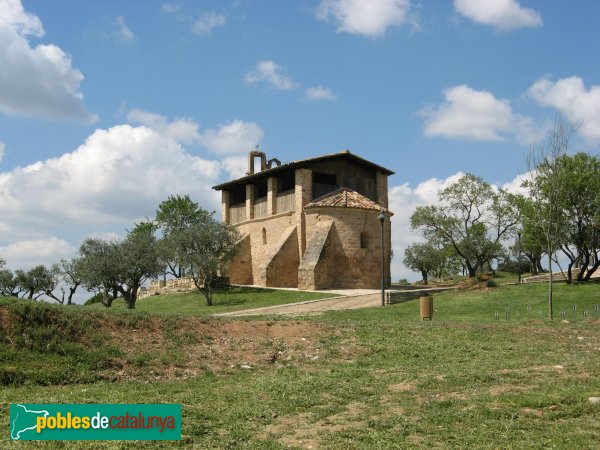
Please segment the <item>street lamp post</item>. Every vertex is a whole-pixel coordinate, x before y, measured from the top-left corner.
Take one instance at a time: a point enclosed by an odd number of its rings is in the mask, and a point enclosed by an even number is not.
[[[378,218],[381,224],[381,307],[385,306],[385,257],[384,232],[385,213],[384,213],[383,209],[379,213]]]

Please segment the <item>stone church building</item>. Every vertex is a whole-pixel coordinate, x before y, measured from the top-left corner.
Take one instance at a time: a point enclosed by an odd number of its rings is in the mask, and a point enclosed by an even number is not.
[[[394,172],[346,151],[283,164],[276,159],[268,160],[263,152],[253,151],[248,154],[248,171],[246,176],[213,187],[222,192],[222,221],[235,226],[242,237],[239,252],[229,268],[230,281],[235,284],[308,289],[347,288],[379,288],[381,284],[381,223],[378,217],[382,209],[386,217],[384,224],[384,266],[386,286],[390,283],[391,213],[388,209],[388,176]],[[261,167],[254,167],[258,159]]]

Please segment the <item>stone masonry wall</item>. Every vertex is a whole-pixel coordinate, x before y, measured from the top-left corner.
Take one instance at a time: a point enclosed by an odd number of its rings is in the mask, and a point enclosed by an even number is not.
[[[300,256],[298,247],[297,226],[291,226],[286,231],[279,239],[278,245],[273,248],[271,253],[265,262],[264,273],[264,277],[259,284],[272,287],[298,287],[298,267],[300,263]]]
[[[252,275],[247,277],[252,279],[252,283],[238,283],[241,284],[252,284],[261,285],[261,277],[265,278],[264,271],[274,248],[279,244],[281,237],[290,226],[296,226],[295,213],[292,211],[268,217],[243,222],[235,226],[240,234],[249,236],[249,242],[250,252],[249,257],[245,252],[237,256],[232,263],[228,272],[233,284],[238,279],[245,277],[244,273],[248,272]]]
[[[332,241],[333,230],[334,226],[333,221],[328,221],[324,220],[316,222],[313,228],[313,232],[307,241],[307,247],[298,270],[298,288],[303,289],[314,290],[326,288],[332,285],[334,281],[332,275],[335,263]]]
[[[230,283],[234,284],[251,285],[253,284],[252,266],[252,254],[251,239],[249,233],[243,236],[238,244],[238,252],[228,268],[227,275],[230,279]]]
[[[330,237],[332,250],[334,263],[330,265],[331,288],[379,288],[381,284],[381,225],[377,217],[378,211],[344,208],[320,208],[307,211],[306,217],[307,235],[312,236],[319,221],[333,221],[335,226]],[[390,279],[389,262],[390,239],[386,238],[384,243],[385,247],[386,274],[386,286],[389,286]],[[389,237],[390,229],[390,220],[385,221],[385,234]],[[366,242],[366,248],[361,248],[361,233],[366,233],[363,237]],[[300,283],[309,283],[309,280],[301,280]]]

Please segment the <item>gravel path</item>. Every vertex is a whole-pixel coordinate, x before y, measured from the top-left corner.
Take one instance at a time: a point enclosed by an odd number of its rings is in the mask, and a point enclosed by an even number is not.
[[[231,317],[261,315],[310,315],[321,314],[326,311],[335,310],[357,309],[360,308],[381,306],[381,293],[373,294],[338,297],[294,303],[289,304],[238,311],[227,313],[217,314],[214,316]]]

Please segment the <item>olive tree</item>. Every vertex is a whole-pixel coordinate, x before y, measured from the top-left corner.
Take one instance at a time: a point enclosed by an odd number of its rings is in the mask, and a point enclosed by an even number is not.
[[[118,250],[119,242],[114,240],[108,240],[93,238],[87,238],[81,244],[79,250],[79,265],[82,283],[87,290],[95,292],[101,296],[101,303],[107,307],[111,307],[112,303],[118,296],[118,292],[120,255]]]
[[[48,268],[43,265],[38,265],[28,270],[19,269],[15,271],[15,281],[22,293],[24,298],[33,299],[37,300],[39,298],[43,295],[48,295],[56,299],[52,293],[58,284],[58,279],[56,271],[52,268]]]
[[[502,242],[515,234],[520,215],[514,196],[502,189],[496,189],[482,179],[471,174],[465,174],[457,181],[439,192],[437,205],[423,206],[417,207],[410,220],[412,230],[421,230],[427,239],[437,241],[452,248],[466,269],[469,277],[473,277],[487,264],[501,255],[503,250]]]
[[[89,290],[102,294],[102,303],[109,308],[120,293],[129,308],[134,310],[139,289],[147,279],[158,276],[162,271],[163,267],[160,257],[158,243],[155,233],[155,228],[153,224],[145,222],[137,225],[129,232],[124,240],[114,240],[110,241],[90,238],[85,240],[80,247],[79,274],[83,285]]]
[[[24,291],[19,285],[13,273],[10,269],[0,269],[0,295],[13,297],[17,297]]]
[[[213,284],[214,280],[218,275],[223,273],[236,253],[239,236],[236,230],[231,226],[217,222],[211,214],[207,214],[202,222],[195,224],[177,232],[172,235],[172,241],[181,259],[181,264],[189,268],[189,274],[192,278],[198,290],[205,296],[207,305],[212,305]]]
[[[59,271],[62,283],[66,286],[69,291],[67,297],[66,302],[67,306],[72,304],[73,297],[78,288],[82,284],[82,280],[80,266],[80,262],[78,258],[74,258],[70,260],[61,259],[60,263],[56,266]],[[63,293],[62,298],[64,303],[65,292],[63,288]]]
[[[405,249],[403,262],[405,266],[414,271],[421,273],[422,279],[424,284],[427,285],[430,272],[431,273],[437,273],[441,272],[442,268],[445,264],[448,258],[448,254],[444,248],[439,248],[429,243],[414,243]]]
[[[587,281],[600,265],[598,256],[600,244],[600,225],[598,221],[600,217],[600,158],[581,152],[572,156],[566,155],[561,156],[557,161],[559,170],[563,172],[564,183],[560,200],[565,216],[565,230],[564,239],[560,246],[561,251],[568,259],[567,282],[571,282],[573,277],[572,268],[578,265],[580,269],[577,273],[577,281]]]
[[[183,196],[178,195],[174,196],[169,196],[167,200],[161,202],[156,213],[155,222],[158,228],[162,232],[163,238],[160,244],[163,261],[166,267],[165,273],[177,278],[185,276],[186,267],[184,262],[182,261],[183,255],[180,254],[181,248],[177,242],[180,238],[180,233],[194,226],[205,223],[209,220],[211,216],[209,212],[203,209],[187,195]]]

